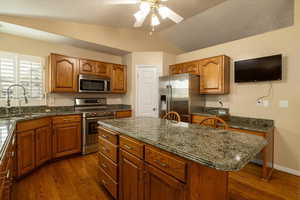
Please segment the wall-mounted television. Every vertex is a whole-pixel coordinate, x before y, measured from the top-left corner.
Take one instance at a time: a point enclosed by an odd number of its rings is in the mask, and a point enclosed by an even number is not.
[[[265,57],[246,60],[238,61],[235,62],[235,70],[234,68],[235,81],[236,83],[247,82],[269,81],[278,80],[282,80],[282,55],[280,54],[281,55],[277,55]]]

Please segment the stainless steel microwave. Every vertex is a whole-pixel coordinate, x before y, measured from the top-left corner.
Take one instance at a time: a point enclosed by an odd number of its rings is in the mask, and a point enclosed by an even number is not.
[[[80,82],[78,84],[79,88],[79,92],[86,93],[106,93],[111,91],[110,82],[110,78],[101,77],[90,75],[84,75],[80,74],[79,77],[78,81]]]

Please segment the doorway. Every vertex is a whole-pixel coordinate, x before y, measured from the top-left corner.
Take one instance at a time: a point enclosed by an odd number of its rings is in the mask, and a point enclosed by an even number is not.
[[[158,84],[159,78],[158,67],[154,66],[137,65],[136,82],[137,89],[136,87],[137,96],[136,100],[137,104],[137,109],[136,116],[153,117],[158,117]]]

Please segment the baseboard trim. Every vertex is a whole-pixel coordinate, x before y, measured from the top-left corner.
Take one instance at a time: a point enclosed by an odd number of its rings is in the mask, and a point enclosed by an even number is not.
[[[274,169],[278,170],[279,171],[285,172],[293,175],[300,176],[300,171],[298,170],[296,170],[279,165],[275,164],[274,165]]]

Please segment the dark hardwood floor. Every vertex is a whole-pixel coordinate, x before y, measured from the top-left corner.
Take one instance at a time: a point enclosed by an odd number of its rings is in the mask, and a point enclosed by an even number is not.
[[[14,190],[14,200],[99,200],[112,200],[104,189],[97,184],[97,159],[95,155],[89,155],[87,156],[82,156],[59,161],[46,165],[16,183]],[[230,188],[230,200],[300,200],[300,177],[298,177],[277,171],[274,172],[273,179],[269,182],[265,182],[259,178],[260,172],[260,167],[250,164],[240,172],[231,173],[229,182]]]

